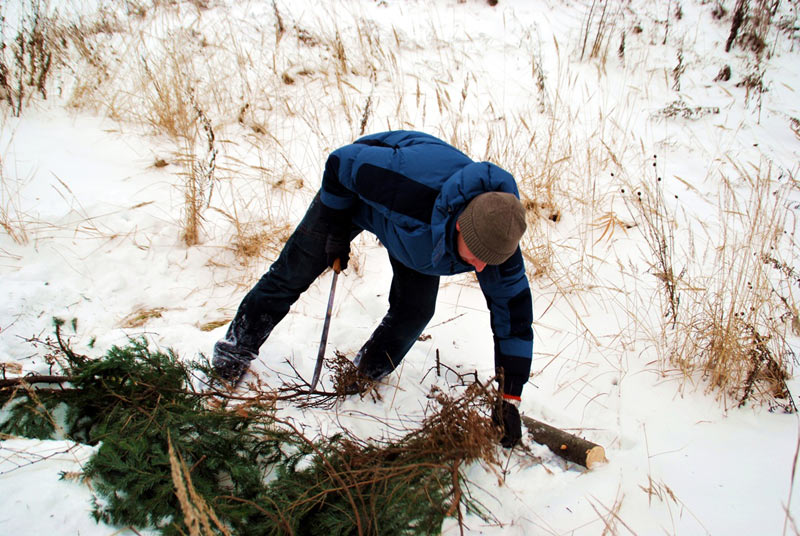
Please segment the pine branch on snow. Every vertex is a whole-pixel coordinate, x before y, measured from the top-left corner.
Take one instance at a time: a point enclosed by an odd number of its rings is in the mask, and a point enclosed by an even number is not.
[[[67,388],[37,390],[28,384],[0,388],[0,396],[9,410],[0,415],[0,432],[42,438],[61,436],[99,447],[84,469],[95,491],[94,512],[96,519],[115,525],[159,528],[163,534],[201,533],[342,535],[359,534],[439,534],[445,516],[463,516],[464,510],[490,517],[470,496],[461,469],[475,461],[495,462],[496,432],[480,408],[489,407],[489,391],[476,384],[457,400],[440,393],[433,395],[432,410],[420,428],[395,441],[375,443],[340,434],[319,440],[310,440],[291,423],[279,419],[274,412],[275,397],[259,396],[234,403],[195,392],[188,381],[192,371],[170,352],[151,351],[144,340],[134,340],[124,347],[115,347],[99,360],[76,355],[61,338],[58,325],[56,331],[71,382]]]

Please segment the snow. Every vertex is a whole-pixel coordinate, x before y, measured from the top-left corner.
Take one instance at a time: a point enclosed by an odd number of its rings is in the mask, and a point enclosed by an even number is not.
[[[429,132],[454,143],[475,159],[488,158],[515,174],[523,189],[560,209],[560,222],[539,220],[529,233],[538,260],[546,260],[545,276],[532,278],[535,342],[531,379],[523,394],[521,412],[604,445],[610,463],[587,472],[565,463],[542,446],[530,445],[543,462],[504,451],[505,473],[476,464],[467,470],[473,493],[496,518],[496,524],[467,517],[467,534],[796,534],[800,509],[793,472],[800,431],[799,417],[720,396],[699,375],[688,378],[663,361],[662,294],[641,229],[605,225],[610,214],[626,224],[638,218],[629,196],[658,177],[674,221],[676,266],[708,287],[683,290],[686,304],[701,300],[727,277],[712,261],[726,237],[746,235],[754,195],[777,192],[766,204],[787,233],[777,246],[780,258],[797,271],[800,139],[790,121],[800,119],[798,37],[770,29],[762,101],[736,86],[754,57],[741,49],[724,52],[731,17],[712,19],[713,4],[699,1],[609,3],[609,31],[598,58],[580,56],[591,0],[503,0],[494,8],[479,0],[276,2],[286,32],[278,41],[274,4],[265,0],[162,3],[140,18],[112,2],[73,0],[58,6],[61,17],[86,22],[101,11],[120,31],[90,35],[108,49],[107,73],[92,91],[79,85],[68,68],[53,74],[48,100],[30,99],[17,119],[4,106],[0,126],[0,215],[15,231],[0,233],[0,361],[21,363],[25,373],[48,371],[48,365],[28,339],[52,334],[52,317],[78,320],[71,338],[78,349],[96,355],[139,334],[189,360],[208,353],[226,326],[203,332],[203,323],[231,318],[245,292],[278,255],[275,246],[244,262],[233,254],[234,218],[252,231],[296,224],[318,187],[327,152],[358,137],[368,96],[371,103],[366,132],[405,127]],[[380,401],[348,399],[331,411],[282,408],[282,413],[324,433],[343,425],[364,438],[392,434],[382,422],[411,427],[421,419],[431,385],[446,388],[455,378],[432,374],[437,352],[448,366],[486,378],[494,373],[489,315],[473,275],[442,279],[435,317],[396,373],[386,380]],[[58,474],[79,472],[93,449],[65,441],[13,439],[0,440],[0,534],[134,534],[125,528],[97,524],[91,516],[92,488]],[[146,57],[154,78],[188,81],[217,132],[217,182],[204,215],[200,245],[186,247],[182,240],[186,154],[208,162],[203,132],[189,145],[160,130],[147,104],[155,97],[140,58]],[[374,238],[362,234],[354,244],[353,267],[339,280],[328,348],[353,356],[386,311],[391,271],[386,254]],[[305,293],[263,347],[252,371],[271,385],[295,369],[311,377],[332,277],[327,272]],[[720,109],[694,118],[664,117],[660,112],[679,99],[687,106]],[[2,5],[6,38],[16,30],[22,1]],[[84,60],[73,60],[80,81],[87,84],[99,71]],[[138,328],[127,321],[136,312],[164,309]],[[195,57],[178,79],[168,58]],[[344,46],[348,70],[343,71],[333,53],[337,34]],[[797,19],[797,3],[783,2],[778,15]],[[737,196],[737,211],[722,210],[726,189]],[[734,71],[730,82],[713,82],[725,63]],[[677,90],[673,74],[680,52],[685,69]],[[442,533],[459,534],[456,520],[447,520]],[[796,302],[798,288],[778,286]],[[757,176],[768,178],[768,190],[755,187]],[[624,60],[616,53],[625,31]],[[543,187],[550,175],[557,177],[551,191]],[[786,330],[794,350],[798,337]]]

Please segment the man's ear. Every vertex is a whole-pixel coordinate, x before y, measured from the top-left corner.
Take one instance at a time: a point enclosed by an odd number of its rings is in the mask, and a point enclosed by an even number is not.
[[[460,232],[460,224],[457,220],[456,225],[456,230]]]

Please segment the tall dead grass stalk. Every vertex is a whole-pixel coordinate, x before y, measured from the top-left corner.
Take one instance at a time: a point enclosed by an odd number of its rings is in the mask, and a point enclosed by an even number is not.
[[[582,35],[580,60],[582,61],[587,54],[587,45],[589,46],[588,53],[588,58],[602,58],[605,62],[609,39],[609,30],[613,28],[614,24],[610,19],[609,6],[610,2],[599,0],[600,6],[598,6],[598,0],[593,0],[582,28]]]
[[[198,125],[198,137],[201,132],[205,139],[205,157],[199,158],[195,151],[196,139],[185,139],[186,151],[184,158],[185,206],[184,239],[187,246],[197,245],[200,241],[200,229],[203,212],[210,204],[215,182],[216,161],[218,150],[215,144],[216,137],[210,121],[196,100],[193,90],[189,89],[189,95]]]
[[[0,158],[0,226],[11,238],[17,244],[22,245],[27,244],[29,239],[26,227],[26,223],[21,213],[21,202],[19,198],[19,193],[16,189],[12,188],[3,171],[3,160]]]
[[[667,204],[662,184],[663,178],[658,174],[657,155],[653,155],[651,179],[639,185],[635,185],[627,191],[623,190],[625,202],[632,214],[636,214],[638,223],[637,227],[649,248],[651,256],[651,269],[655,277],[660,281],[664,304],[663,317],[667,326],[674,328],[678,320],[681,297],[679,286],[681,279],[686,273],[686,267],[675,268],[675,213]]]
[[[166,134],[175,139],[182,139],[193,138],[195,127],[195,116],[190,96],[190,82],[187,77],[187,69],[190,61],[177,51],[172,55],[165,50],[165,61],[156,69],[150,68],[150,60],[146,57],[142,57],[141,66],[143,73],[141,80],[145,119],[153,128],[157,132]]]
[[[47,99],[47,82],[53,66],[59,56],[61,47],[58,40],[54,39],[52,30],[57,24],[47,16],[49,3],[45,0],[29,0],[24,7],[16,34],[12,37],[6,35],[6,20],[0,16],[0,99],[8,104],[14,116],[19,116],[22,110],[24,101],[31,96],[30,92],[38,92],[42,98]]]
[[[172,441],[168,439],[168,451],[173,482],[175,486],[175,492],[184,515],[184,521],[190,536],[216,536],[219,532],[226,536],[230,536],[231,532],[219,519],[212,508],[207,504],[201,495],[197,493],[192,483],[191,472],[184,461],[180,454],[175,451]]]

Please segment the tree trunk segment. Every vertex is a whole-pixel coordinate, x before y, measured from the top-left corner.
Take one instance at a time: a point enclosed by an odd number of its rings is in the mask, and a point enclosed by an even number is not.
[[[521,416],[521,420],[528,430],[529,435],[535,442],[545,445],[556,454],[566,460],[580,465],[590,469],[596,465],[607,462],[604,448],[601,446],[526,416]]]

